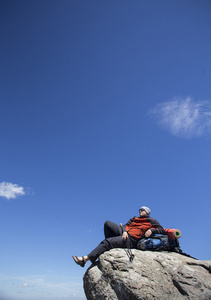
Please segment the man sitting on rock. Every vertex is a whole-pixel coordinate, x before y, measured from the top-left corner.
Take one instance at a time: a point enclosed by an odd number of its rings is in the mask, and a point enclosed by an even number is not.
[[[150,210],[147,206],[142,206],[139,210],[140,217],[134,217],[128,221],[124,226],[120,226],[110,221],[105,221],[104,227],[105,239],[91,252],[87,255],[82,257],[72,256],[75,262],[83,268],[85,264],[89,259],[93,264],[101,254],[113,248],[128,248],[126,247],[136,248],[138,242],[141,238],[145,237],[149,237],[153,234],[165,234],[164,228],[160,225],[158,221],[150,217]]]

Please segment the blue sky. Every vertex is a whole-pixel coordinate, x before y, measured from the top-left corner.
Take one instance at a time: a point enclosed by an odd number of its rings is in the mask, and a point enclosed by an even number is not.
[[[137,214],[140,206],[145,205],[151,207],[152,215],[165,227],[179,228],[182,233],[180,243],[182,250],[202,260],[210,259],[210,240],[208,236],[210,231],[211,159],[211,34],[211,2],[207,0],[150,1],[48,0],[24,1],[2,0],[0,4],[0,97],[1,101],[0,118],[1,137],[0,158],[0,224],[1,228],[0,273],[0,299],[21,300],[48,300],[85,299],[82,277],[85,270],[73,263],[72,255],[87,255],[103,238],[103,225],[106,220],[125,223],[130,218]]]

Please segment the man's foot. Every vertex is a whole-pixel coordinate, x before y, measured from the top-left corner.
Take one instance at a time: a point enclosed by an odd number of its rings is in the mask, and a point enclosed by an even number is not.
[[[84,267],[85,263],[86,263],[84,257],[85,256],[80,257],[74,256],[72,256],[74,260],[76,263],[77,264],[81,266],[82,267]]]

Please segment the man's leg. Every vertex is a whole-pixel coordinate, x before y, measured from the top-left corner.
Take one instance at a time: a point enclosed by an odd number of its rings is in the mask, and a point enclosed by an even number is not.
[[[122,240],[122,236],[117,236],[115,237],[107,238],[102,241],[93,251],[89,254],[88,255],[89,260],[93,263],[100,255],[106,251],[107,251],[113,248],[125,248],[127,247],[125,241]]]
[[[109,221],[106,221],[104,224],[104,230],[105,238],[108,238],[117,236],[122,235],[123,231],[122,227],[113,222]]]

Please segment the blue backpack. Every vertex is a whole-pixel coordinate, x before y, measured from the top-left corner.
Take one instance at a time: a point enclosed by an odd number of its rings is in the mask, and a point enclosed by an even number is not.
[[[155,234],[148,238],[142,238],[137,244],[137,249],[142,250],[153,250],[157,251],[160,250],[173,251],[180,252],[179,249],[179,244],[178,239],[173,239],[168,236],[168,235]]]

